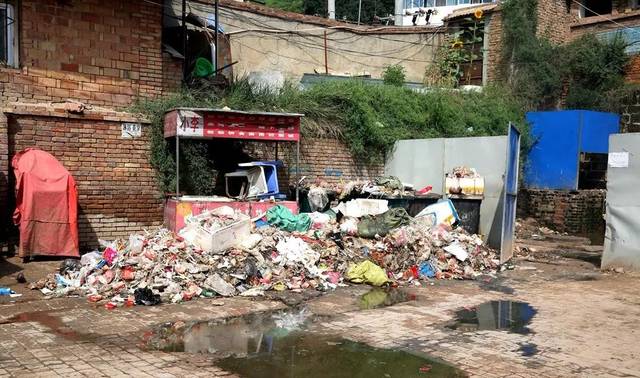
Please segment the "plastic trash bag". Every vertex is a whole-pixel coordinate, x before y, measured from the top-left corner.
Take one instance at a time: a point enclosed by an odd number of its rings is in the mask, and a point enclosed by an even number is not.
[[[384,177],[379,177],[374,180],[375,184],[379,186],[383,186],[391,190],[401,190],[405,189],[403,184],[397,177],[393,176],[382,176]]]
[[[366,238],[373,238],[377,235],[384,236],[388,234],[390,230],[409,224],[412,218],[408,214],[404,208],[393,208],[383,214],[375,216],[367,216],[362,218],[358,224],[358,236]]]
[[[342,213],[346,217],[354,217],[358,218],[367,215],[377,215],[382,214],[389,210],[387,200],[369,199],[360,199],[360,198],[341,203],[333,210]]]
[[[328,196],[326,190],[321,187],[313,187],[309,189],[308,197],[308,201],[311,211],[322,211],[326,207],[329,202]]]
[[[275,226],[283,230],[291,232],[296,231],[305,232],[311,227],[311,219],[308,214],[303,214],[295,215],[287,208],[281,205],[277,205],[269,209],[266,214],[266,218],[270,225]]]
[[[160,304],[161,300],[159,294],[154,294],[152,290],[148,288],[137,288],[134,292],[134,297],[136,305],[141,305],[150,306]]]
[[[346,274],[348,280],[355,283],[367,283],[376,286],[381,286],[390,281],[387,276],[386,272],[380,267],[374,263],[368,260],[359,263],[350,265],[350,266]]]
[[[62,262],[59,269],[59,274],[64,275],[68,273],[73,272],[79,271],[82,267],[82,265],[80,261],[76,259],[66,259],[62,261]]]

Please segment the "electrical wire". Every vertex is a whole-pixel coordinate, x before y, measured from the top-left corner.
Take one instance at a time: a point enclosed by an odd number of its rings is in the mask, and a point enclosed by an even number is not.
[[[376,34],[366,35],[368,37],[408,44],[424,46],[426,45],[437,46],[437,45],[433,43],[417,42],[401,40],[400,39],[386,38],[380,35]],[[282,29],[272,26],[273,30],[268,30],[276,33],[280,33],[284,34],[288,33],[293,34],[301,34],[302,30],[288,30]],[[245,19],[246,22],[256,25],[255,21],[245,16],[238,14],[234,12],[230,12],[236,17]],[[438,34],[445,28],[439,26],[435,31],[431,32],[431,40],[433,41]],[[336,42],[350,39],[356,37],[361,38],[365,36],[363,35],[354,36],[349,36],[342,39],[328,38],[330,40]],[[309,33],[309,36],[316,38],[324,38],[324,36]],[[336,33],[341,32],[340,30],[332,29],[332,33]],[[320,28],[320,30],[326,30],[326,28]],[[262,31],[266,31],[263,28]],[[343,32],[349,32],[348,30]],[[422,34],[427,34],[425,33],[419,33]],[[230,33],[234,34],[235,32]]]
[[[326,38],[333,43],[357,38],[354,42],[358,41],[368,35],[357,35],[354,28],[341,26],[339,27],[324,27],[296,30],[285,30],[276,28],[268,29],[245,30],[244,32],[268,32],[272,33],[279,39],[297,46],[320,50],[324,50],[324,46],[315,43],[308,38],[320,38],[325,39],[323,35],[312,34],[307,32],[311,30],[316,31],[331,31],[331,35],[339,32],[352,33],[355,35],[338,39],[336,38]],[[424,48],[428,46],[436,46],[432,43],[424,43],[392,39],[382,37],[373,33],[370,37],[403,43],[410,45],[417,45],[422,47],[409,56],[391,56],[387,54],[396,54],[405,52],[412,47],[402,47],[371,53],[344,48],[336,46],[327,47],[327,50],[352,62],[362,64],[361,62],[355,61],[346,55],[365,57],[372,57],[400,61],[409,61],[423,63],[433,63],[434,59],[430,60],[413,59],[413,57],[423,52]],[[221,13],[228,12],[237,18],[242,19],[250,24],[257,25],[257,21],[229,9],[223,8]],[[254,51],[264,54],[268,52],[258,50],[238,41],[239,33],[229,32],[226,35],[237,35],[233,40],[239,44]],[[295,41],[278,36],[277,34],[295,34],[307,41]],[[310,57],[313,61],[304,60],[294,57],[286,57],[286,58],[314,64],[319,64],[313,56],[301,48],[304,53]],[[441,27],[430,33],[432,42],[444,27]],[[192,7],[199,10],[209,11],[206,4],[199,4]],[[174,8],[149,0],[142,0],[145,2],[166,8]],[[241,28],[242,26],[233,24],[228,21],[224,23],[236,28]],[[192,2],[188,1],[190,11]],[[383,30],[387,28],[378,28],[373,30]],[[170,17],[173,15],[166,15]]]
[[[388,54],[400,53],[405,51],[411,49],[411,45],[407,47],[401,47],[388,50],[384,51],[378,51],[374,56],[379,56],[393,58],[397,57],[389,57]],[[307,38],[303,34],[299,34],[299,36],[306,39],[310,45],[314,45],[307,47],[320,48],[324,49],[323,44],[316,44],[316,41],[312,41]],[[345,51],[354,53],[363,54],[363,51],[356,51],[342,48],[338,47],[338,49]],[[235,27],[239,27],[227,21],[226,20],[226,24]],[[318,38],[324,38],[323,36],[319,35],[309,35]],[[430,43],[419,44],[424,47],[431,45]],[[236,34],[234,39],[241,38],[242,36]],[[246,22],[252,22],[254,21],[248,20]],[[331,48],[336,50],[336,46]],[[370,53],[366,56],[372,56]],[[433,37],[434,37],[438,34],[434,34]],[[333,41],[333,39],[327,39]],[[289,42],[293,41],[287,40]]]

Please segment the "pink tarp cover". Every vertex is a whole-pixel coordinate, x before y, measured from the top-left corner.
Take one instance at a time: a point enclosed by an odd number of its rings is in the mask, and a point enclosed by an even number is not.
[[[77,191],[75,181],[71,175],[57,159],[47,152],[33,148],[28,148],[16,154],[12,161],[12,165],[16,179],[16,208],[13,216],[14,224],[19,226],[20,234],[19,257],[25,257],[32,255],[79,256],[79,248],[77,218]]]

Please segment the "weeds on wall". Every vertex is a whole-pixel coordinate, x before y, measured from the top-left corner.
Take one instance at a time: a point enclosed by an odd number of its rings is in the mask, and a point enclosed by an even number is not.
[[[544,37],[536,35],[537,28],[536,18],[537,0],[505,0],[502,4],[503,32],[503,51],[501,72],[505,83],[509,89],[528,110],[553,109],[565,108],[576,109],[611,110],[608,106],[608,98],[614,93],[624,87],[624,70],[629,58],[625,52],[626,45],[622,38],[616,37],[609,41],[598,39],[594,35],[588,34],[563,45],[554,44]]]
[[[341,82],[329,82],[318,84],[304,91],[290,84],[277,91],[253,87],[248,80],[239,79],[222,93],[208,92],[187,92],[160,99],[146,100],[136,105],[134,110],[141,113],[151,121],[151,163],[158,173],[158,179],[161,190],[171,192],[175,190],[175,145],[163,137],[163,115],[167,110],[177,107],[220,107],[227,106],[233,109],[305,113],[302,128],[303,138],[316,137],[337,137],[347,144],[354,155],[370,162],[379,162],[398,139],[473,136],[504,135],[510,121],[523,125],[523,113],[519,105],[508,92],[491,86],[482,92],[465,92],[447,89],[419,93],[406,88],[390,85],[375,85],[356,80]],[[219,149],[208,142],[186,140],[181,142],[181,189],[193,194],[211,194],[215,188],[216,165],[215,156]],[[224,143],[225,148],[235,148],[234,143]]]

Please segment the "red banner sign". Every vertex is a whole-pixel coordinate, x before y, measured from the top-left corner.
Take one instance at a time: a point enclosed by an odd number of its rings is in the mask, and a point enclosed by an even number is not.
[[[300,116],[272,115],[259,114],[255,115],[238,113],[205,113],[204,120],[204,138],[226,138],[281,141],[299,141],[300,137]]]

